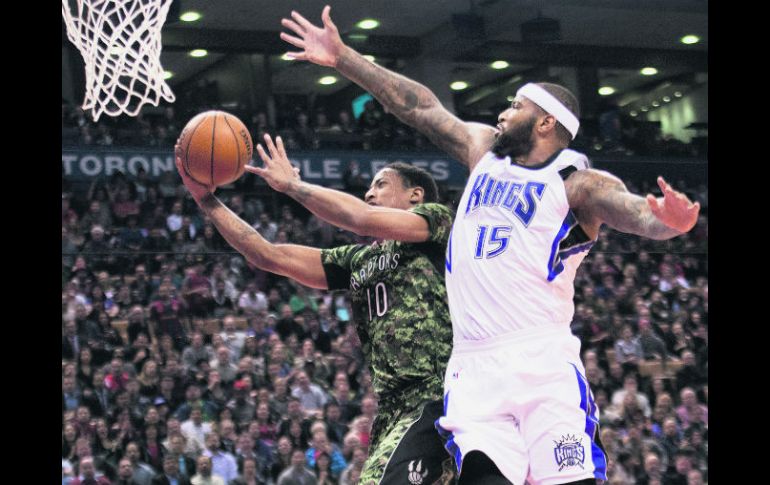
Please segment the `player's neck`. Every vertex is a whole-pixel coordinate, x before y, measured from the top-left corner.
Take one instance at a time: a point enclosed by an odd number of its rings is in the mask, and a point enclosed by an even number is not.
[[[546,141],[535,145],[529,153],[515,158],[514,162],[519,165],[526,166],[536,166],[543,163],[564,147],[556,143]]]

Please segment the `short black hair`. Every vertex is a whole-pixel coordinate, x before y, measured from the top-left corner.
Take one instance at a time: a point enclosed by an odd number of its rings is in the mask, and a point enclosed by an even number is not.
[[[553,96],[565,106],[576,118],[580,119],[580,109],[578,101],[572,92],[563,86],[552,83],[541,82],[535,84]],[[559,122],[556,129],[559,140],[568,145],[572,140],[572,134]]]
[[[394,162],[383,167],[394,170],[398,172],[402,180],[404,188],[422,187],[424,192],[423,203],[438,202],[438,188],[436,183],[431,174],[426,170],[416,166],[402,162]]]

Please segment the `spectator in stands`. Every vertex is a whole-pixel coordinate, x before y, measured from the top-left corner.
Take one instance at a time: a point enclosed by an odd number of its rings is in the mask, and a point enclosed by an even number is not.
[[[234,457],[231,453],[224,451],[220,448],[220,437],[218,433],[213,431],[206,434],[205,439],[205,448],[201,454],[210,458],[212,463],[211,468],[213,475],[218,475],[227,483],[237,477],[238,473],[238,469],[236,461]]]
[[[160,473],[153,478],[151,485],[190,485],[189,479],[179,471],[179,465],[175,456],[173,455],[167,455],[163,457],[162,473]]]
[[[296,375],[295,380],[296,384],[292,389],[292,396],[298,398],[305,413],[308,417],[312,416],[321,417],[323,412],[323,408],[327,401],[328,397],[320,386],[311,382],[306,371],[299,371]]]
[[[301,449],[293,449],[291,456],[291,465],[287,468],[278,476],[277,485],[317,485],[317,480],[314,474],[305,467],[305,455]]]
[[[629,370],[637,367],[639,363],[643,360],[643,353],[639,338],[634,336],[632,326],[627,324],[622,327],[621,339],[617,340],[614,345],[615,357],[618,363],[625,368]]]
[[[196,461],[189,456],[195,453],[195,449],[188,449],[187,444],[187,440],[181,432],[169,432],[169,441],[170,445],[165,455],[167,457],[172,457],[177,463],[177,467],[180,474],[188,479],[194,475],[196,470]]]
[[[132,470],[132,478],[139,485],[149,485],[156,472],[148,464],[141,461],[141,454],[139,446],[137,443],[132,441],[127,444],[125,449],[126,457],[130,459]]]
[[[238,307],[245,315],[253,315],[265,310],[267,310],[267,299],[264,293],[258,290],[255,282],[249,282],[246,287],[246,288],[241,294],[238,299]]]
[[[210,366],[212,370],[217,370],[223,384],[227,386],[234,381],[238,370],[231,360],[231,351],[224,345],[220,345],[216,351],[216,357],[210,361]]]
[[[204,337],[201,331],[197,331],[192,334],[191,344],[183,349],[182,362],[186,371],[189,372],[195,372],[199,370],[195,364],[201,360],[209,361],[214,358],[214,353],[209,345],[204,344]]]
[[[684,387],[697,388],[708,383],[708,377],[704,371],[697,365],[695,354],[689,349],[682,352],[682,366],[676,373],[676,390],[681,391]]]
[[[638,323],[640,335],[639,336],[639,340],[644,360],[665,360],[667,356],[665,345],[661,339],[656,335],[654,333],[649,319],[643,317],[639,319]]]
[[[191,482],[192,485],[227,485],[226,481],[221,477],[212,473],[212,461],[210,457],[203,454],[197,458],[196,467],[198,472],[192,477]]]
[[[165,284],[159,287],[157,297],[150,306],[150,318],[151,322],[155,327],[155,332],[156,338],[167,334],[173,339],[175,348],[179,350],[183,349],[186,344],[186,337],[187,331],[183,320],[187,312],[187,308],[184,302],[172,295],[172,285]]]
[[[212,431],[211,422],[203,422],[203,415],[202,406],[197,403],[190,408],[190,418],[182,422],[181,427],[181,431],[187,441],[195,450],[201,451],[206,448],[205,436]],[[197,386],[190,386],[193,387],[197,389]]]
[[[647,396],[638,391],[638,384],[637,377],[633,374],[629,374],[624,379],[623,388],[614,392],[612,396],[612,405],[618,408],[622,405],[627,394],[628,395],[635,396],[639,408],[643,413],[644,417],[650,417],[652,411]]]
[[[137,481],[133,479],[133,467],[131,461],[128,457],[124,457],[119,460],[118,473],[117,479],[114,483],[117,485],[140,485]]]
[[[683,427],[687,428],[694,423],[700,423],[706,426],[708,425],[708,408],[699,402],[695,391],[692,388],[686,387],[680,391],[680,399],[681,405],[676,408],[676,414]]]

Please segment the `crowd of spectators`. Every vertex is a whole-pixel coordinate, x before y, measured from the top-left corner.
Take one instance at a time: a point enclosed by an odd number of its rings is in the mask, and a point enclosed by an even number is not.
[[[425,137],[384,110],[375,100],[369,100],[357,119],[346,109],[331,113],[321,108],[309,112],[296,107],[278,115],[274,126],[265,111],[252,112],[238,107],[205,106],[192,109],[181,108],[184,112],[178,113],[173,106],[167,106],[151,114],[119,118],[103,117],[96,123],[80,108],[62,101],[62,137],[64,144],[82,146],[134,146],[162,148],[171,148],[186,122],[198,113],[210,109],[221,109],[233,113],[247,124],[253,140],[261,140],[265,133],[272,135],[280,134],[289,150],[329,149],[378,150],[430,152],[438,150]],[[596,120],[581,120],[581,130],[571,148],[593,155],[632,156],[701,157],[707,156],[707,138],[698,138],[690,143],[684,143],[669,135],[664,135],[656,123],[645,122],[623,115],[617,108],[609,107],[601,112]],[[493,116],[478,120],[494,126],[497,122]]]
[[[254,268],[228,246],[173,175],[155,181],[143,173],[131,178],[120,174],[95,181],[87,191],[62,190],[62,484],[107,483],[192,483],[355,484],[367,454],[368,437],[378,406],[345,293],[320,292]],[[601,440],[608,456],[611,484],[702,484],[708,476],[708,342],[707,189],[677,185],[705,207],[697,228],[681,238],[659,243],[605,230],[577,274],[573,331],[583,342],[585,368],[601,417]],[[338,230],[284,200],[224,190],[221,196],[228,206],[270,241],[325,247],[367,241],[349,232]],[[650,187],[630,181],[631,191],[645,191]],[[449,192],[449,205],[457,203],[457,192]]]

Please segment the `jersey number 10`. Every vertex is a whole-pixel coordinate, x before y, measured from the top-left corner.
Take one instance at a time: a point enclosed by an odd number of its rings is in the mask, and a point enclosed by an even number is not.
[[[367,295],[369,314],[369,320],[373,320],[373,309],[377,318],[382,316],[388,311],[388,305],[387,290],[383,282],[378,282],[374,289],[374,308],[373,308],[372,301],[371,288],[367,288]]]

